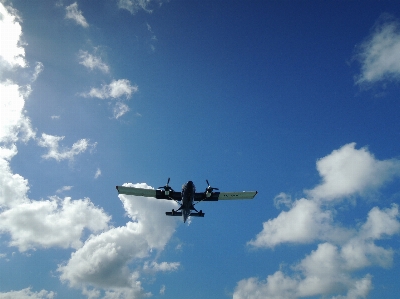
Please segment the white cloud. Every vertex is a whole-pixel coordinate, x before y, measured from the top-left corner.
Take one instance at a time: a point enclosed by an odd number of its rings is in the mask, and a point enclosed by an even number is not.
[[[93,55],[89,53],[86,51],[80,50],[79,53],[80,62],[79,63],[92,70],[97,69],[98,69],[104,73],[108,73],[109,71],[109,66],[103,62],[101,58]]]
[[[74,186],[63,186],[63,187],[57,190],[56,193],[62,193],[62,192],[71,190],[73,187]]]
[[[78,9],[78,5],[77,2],[74,3],[66,7],[66,14],[65,18],[74,20],[77,24],[82,26],[83,27],[87,27],[89,26],[85,18],[82,13],[83,12]]]
[[[377,241],[393,237],[400,232],[399,210],[397,203],[388,208],[372,207],[364,222],[354,227],[346,227],[334,218],[341,211],[334,206],[341,204],[341,200],[331,201],[354,195],[366,196],[377,191],[379,187],[399,174],[399,161],[394,159],[381,161],[376,159],[366,148],[355,150],[355,144],[351,143],[333,152],[317,162],[317,168],[322,178],[322,183],[305,193],[310,197],[293,201],[283,192],[275,198],[275,205],[285,204],[290,211],[283,211],[275,218],[263,223],[263,230],[248,244],[260,248],[272,248],[283,243],[310,243],[319,241],[318,247],[298,263],[291,266],[291,270],[287,275],[280,269],[263,281],[253,277],[238,281],[233,298],[299,298],[311,296],[320,296],[338,299],[351,299],[366,298],[372,287],[372,276],[367,273],[360,279],[360,271],[373,266],[388,268],[393,264],[394,250],[386,247]]]
[[[53,115],[52,114],[51,119],[56,120],[60,119],[60,116],[58,115]]]
[[[94,178],[96,179],[101,175],[101,171],[100,168],[97,168]]]
[[[15,205],[11,208],[4,211],[0,214],[0,231],[9,233],[11,237],[10,246],[16,246],[21,251],[38,248],[49,248],[55,246],[65,248],[79,248],[82,244],[80,239],[85,228],[93,232],[98,232],[107,228],[110,217],[104,213],[102,209],[95,207],[89,199],[72,200],[68,197],[61,199],[57,197],[51,197],[49,200],[31,201]]]
[[[16,142],[19,136],[24,141],[34,138],[35,134],[34,130],[32,129],[30,119],[25,114],[24,108],[25,102],[24,96],[19,86],[11,81],[7,80],[0,83],[0,116],[1,120],[0,125],[0,142]]]
[[[288,208],[289,208],[292,206],[293,202],[290,195],[287,194],[283,192],[279,193],[274,199],[274,203],[275,207],[279,209],[282,204]]]
[[[139,280],[140,275],[138,271],[131,272],[128,266],[131,262],[144,263],[153,250],[162,251],[174,232],[178,221],[170,217],[159,217],[176,206],[176,202],[162,201],[156,199],[133,196],[119,195],[121,200],[128,215],[132,219],[125,226],[113,228],[96,236],[91,236],[82,247],[72,254],[70,260],[65,264],[59,266],[58,270],[61,274],[61,280],[69,283],[70,286],[84,289],[88,287],[107,290],[105,298],[135,298],[145,293]],[[158,264],[150,264],[159,270],[164,269],[171,270],[178,266],[174,263]],[[131,186],[152,188],[144,184],[135,185],[127,184]]]
[[[153,11],[147,8],[150,6],[152,2],[160,2],[161,4],[161,1],[143,0],[118,0],[118,6],[120,9],[124,9],[128,10],[131,14],[135,14],[141,9],[142,9],[150,13]]]
[[[118,80],[113,80],[110,84],[106,85],[102,85],[101,89],[96,88],[92,88],[88,93],[83,93],[82,96],[87,97],[94,97],[102,99],[106,99],[111,98],[116,99],[124,96],[129,99],[132,95],[138,91],[138,85],[131,85],[130,81],[126,79],[120,79]]]
[[[308,243],[315,240],[323,233],[331,229],[330,224],[332,221],[332,217],[329,211],[322,211],[317,203],[303,198],[293,203],[293,207],[288,211],[281,212],[278,217],[263,223],[263,230],[257,235],[255,240],[250,241],[249,244],[256,247],[273,247],[279,244],[287,242],[302,243]]]
[[[13,174],[10,167],[9,162],[17,153],[17,149],[15,145],[12,145],[10,148],[0,147],[0,208],[6,208],[15,206],[29,201],[26,195],[29,190],[28,180],[17,174]]]
[[[32,76],[31,81],[32,82],[36,81],[40,73],[43,71],[44,67],[42,63],[41,62],[37,62],[35,67],[34,72]]]
[[[371,82],[371,83],[386,79],[391,79],[400,80],[400,26],[398,21],[385,14],[381,16],[374,29],[373,33],[363,43],[360,48],[360,53],[356,56],[361,63],[361,73],[356,83],[359,84]]]
[[[164,285],[162,285],[159,292],[162,296],[163,295],[165,294],[166,286]]]
[[[25,55],[25,51],[21,44],[20,38],[22,34],[22,30],[16,10],[10,7],[6,7],[0,2],[0,72],[2,67],[16,67],[14,66],[24,67],[26,66]]]
[[[117,102],[114,107],[113,110],[113,114],[115,119],[117,119],[122,116],[129,111],[130,111],[129,107],[125,104],[120,102]]]
[[[180,267],[180,263],[178,262],[171,262],[173,263],[164,262],[160,263],[154,262],[148,263],[150,262],[145,262],[144,267],[143,265],[143,270],[151,272],[164,272],[175,271]]]
[[[56,297],[56,293],[55,293],[51,291],[42,290],[38,292],[32,292],[30,287],[19,291],[12,291],[4,293],[0,293],[0,299],[52,299]]]
[[[65,160],[65,159],[69,160],[73,160],[75,156],[86,151],[89,148],[94,148],[96,145],[96,143],[92,144],[89,143],[89,140],[85,139],[81,139],[74,143],[70,149],[65,149],[59,150],[59,141],[63,140],[66,136],[56,136],[50,135],[43,133],[41,138],[38,141],[38,145],[42,147],[48,148],[49,152],[41,157],[48,159],[52,158],[58,161]]]
[[[297,281],[286,276],[280,271],[278,271],[271,275],[268,276],[265,282],[261,281],[261,282],[256,278],[252,277],[252,278],[242,280],[238,282],[237,286],[233,295],[233,299],[279,299],[283,298],[288,299],[292,299],[296,298],[296,290],[298,282]]]
[[[395,159],[379,161],[365,148],[355,149],[355,143],[351,143],[345,145],[339,149],[334,151],[327,156],[317,161],[317,169],[322,179],[322,183],[311,190],[305,191],[309,196],[323,200],[330,200],[340,198],[357,194],[360,195],[369,190],[378,188],[395,176],[400,174],[400,161]]]

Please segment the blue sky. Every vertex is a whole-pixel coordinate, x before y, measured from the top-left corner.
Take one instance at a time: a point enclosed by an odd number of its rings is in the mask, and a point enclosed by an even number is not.
[[[398,297],[400,268],[399,244],[400,108],[400,6],[394,1],[196,1],[159,0],[37,1],[34,5],[25,1],[0,0],[0,298],[289,298],[320,298],[345,299]],[[169,176],[176,191],[188,180],[193,180],[199,192],[205,190],[207,180],[222,191],[258,190],[258,195],[251,201],[214,202],[198,204],[206,215],[183,224],[181,218],[164,216],[175,203],[147,198],[118,195],[115,186],[130,183],[146,188],[164,186]]]

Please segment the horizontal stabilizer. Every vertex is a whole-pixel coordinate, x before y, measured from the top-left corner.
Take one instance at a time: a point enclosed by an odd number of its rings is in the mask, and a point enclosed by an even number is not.
[[[182,212],[172,212],[174,213],[170,212],[166,212],[166,215],[169,216],[182,216]]]
[[[190,213],[190,216],[197,217],[204,217],[205,213],[201,212],[203,213]]]

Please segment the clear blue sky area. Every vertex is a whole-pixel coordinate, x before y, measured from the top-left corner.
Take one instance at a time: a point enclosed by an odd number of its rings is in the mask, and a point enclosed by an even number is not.
[[[0,0],[0,298],[222,298],[247,299],[264,298],[397,299],[400,292],[399,215],[400,139],[400,6],[397,1],[248,1],[118,0],[42,1]],[[199,193],[207,188],[206,179],[221,191],[259,191],[254,200],[203,202],[197,206],[206,214],[204,218],[191,218],[185,224],[180,217],[166,217],[165,212],[175,207],[173,202],[118,194],[114,186],[130,183],[143,188],[157,188],[166,184],[168,177],[177,192],[186,181],[193,180]]]

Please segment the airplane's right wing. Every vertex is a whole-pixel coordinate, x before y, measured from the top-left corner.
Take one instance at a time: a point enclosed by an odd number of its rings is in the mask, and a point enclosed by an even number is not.
[[[195,201],[208,201],[229,200],[251,199],[255,197],[258,192],[256,191],[245,191],[241,192],[212,192],[208,197],[205,192],[201,193],[196,193],[195,196]]]
[[[230,200],[249,199],[253,199],[256,195],[259,192],[255,191],[245,191],[241,192],[219,192],[218,196],[218,200]]]

